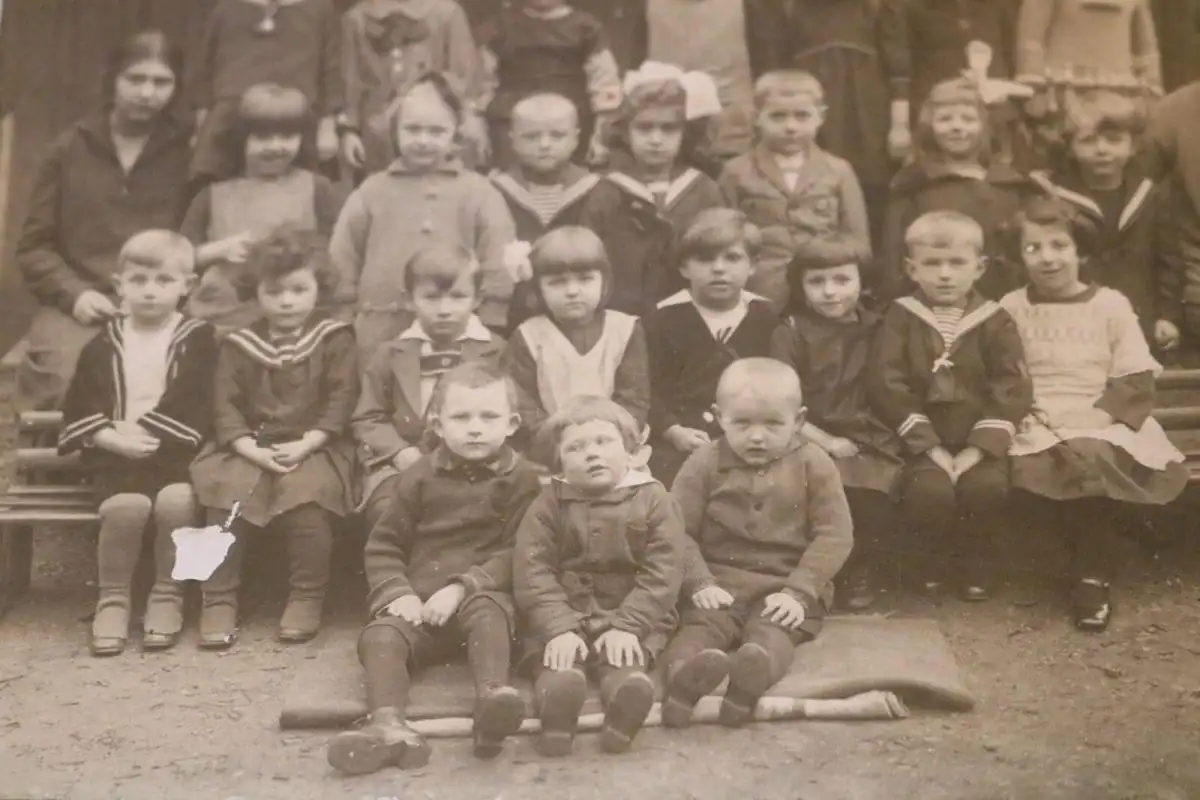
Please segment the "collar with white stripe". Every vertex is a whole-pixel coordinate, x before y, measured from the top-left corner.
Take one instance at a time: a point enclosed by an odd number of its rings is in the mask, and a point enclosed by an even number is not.
[[[981,325],[1001,310],[1000,305],[993,301],[975,296],[969,303],[966,311],[958,324],[953,341],[944,343],[947,353],[952,349],[955,343],[963,338],[968,332]],[[906,310],[928,325],[941,335],[934,312],[926,305],[914,296],[896,298],[895,303],[900,307]]]
[[[534,214],[539,213],[530,191],[511,174],[495,170],[490,177],[493,184],[512,201]],[[555,215],[572,205],[593,189],[601,181],[600,177],[592,173],[585,173],[573,183],[564,187]]]
[[[237,330],[227,336],[226,341],[238,347],[250,357],[268,367],[277,368],[301,362],[309,358],[328,337],[336,332],[349,327],[349,323],[328,319],[322,319],[314,324],[296,340],[281,344],[273,342],[257,330],[258,325]]]
[[[1100,206],[1090,197],[1055,183],[1043,172],[1031,173],[1031,179],[1045,190],[1063,200],[1088,211],[1098,218],[1103,219],[1104,213]],[[1143,179],[1123,207],[1118,220],[1118,230],[1124,230],[1144,205],[1154,187],[1154,183],[1149,179]]]
[[[694,299],[689,289],[684,289],[662,300],[656,305],[660,309],[672,306],[694,303]],[[742,290],[739,300],[739,304],[747,308],[754,301],[769,302],[764,298],[751,292]]]
[[[657,205],[658,201],[653,192],[646,184],[622,172],[611,172],[605,178],[628,193],[653,204]],[[686,190],[690,188],[702,176],[700,172],[693,168],[688,168],[668,184],[663,203],[664,208],[672,206]]]

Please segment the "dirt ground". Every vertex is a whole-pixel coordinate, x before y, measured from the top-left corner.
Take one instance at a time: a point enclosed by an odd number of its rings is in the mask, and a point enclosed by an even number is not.
[[[224,656],[198,652],[193,631],[172,653],[143,655],[136,648],[113,660],[95,660],[87,656],[85,616],[92,600],[93,540],[85,533],[51,531],[39,538],[33,594],[0,622],[0,798],[401,798],[416,800],[512,800],[617,798],[774,800],[1047,798],[1181,800],[1200,797],[1200,668],[1200,560],[1193,547],[1174,546],[1154,555],[1131,545],[1116,621],[1108,635],[1088,637],[1070,629],[1059,595],[1040,576],[1019,575],[990,604],[969,607],[950,599],[939,604],[890,592],[884,609],[938,618],[980,702],[977,711],[959,716],[922,712],[905,721],[886,723],[773,723],[739,731],[703,726],[680,732],[645,731],[625,757],[602,756],[592,736],[582,736],[572,759],[545,761],[522,738],[494,763],[475,762],[465,741],[435,741],[435,758],[424,770],[347,780],[336,776],[324,762],[325,734],[280,734],[275,724],[292,670],[319,651],[321,641],[285,648],[271,640],[283,589],[270,579],[249,594],[249,623],[238,646]],[[328,617],[330,626],[355,626],[359,612],[354,582],[345,580]]]

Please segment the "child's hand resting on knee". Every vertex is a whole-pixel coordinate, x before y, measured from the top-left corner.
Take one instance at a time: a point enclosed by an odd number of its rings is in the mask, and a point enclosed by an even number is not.
[[[695,592],[692,596],[692,602],[697,608],[707,610],[715,610],[728,607],[733,604],[734,598],[729,592],[718,586],[710,586]]]
[[[593,646],[596,652],[602,655],[609,665],[620,668],[626,666],[645,665],[645,659],[640,642],[635,634],[615,629],[609,629],[597,638]]]
[[[768,595],[765,600],[765,607],[761,615],[780,626],[794,629],[799,627],[806,619],[806,614],[804,606],[800,601],[788,594],[781,592]]]
[[[280,463],[276,460],[276,450],[271,447],[263,447],[257,444],[253,437],[247,436],[235,440],[233,448],[239,455],[267,472],[278,474],[287,474],[293,470],[295,466],[287,466]]]
[[[1177,349],[1180,343],[1181,333],[1177,325],[1168,320],[1160,319],[1155,324],[1153,332],[1155,343],[1162,351],[1171,351]]]
[[[675,449],[684,453],[690,453],[711,441],[709,435],[703,431],[677,424],[669,427],[664,434],[664,439]]]
[[[578,633],[572,631],[555,636],[546,646],[543,656],[543,665],[548,668],[557,671],[572,669],[577,661],[582,662],[586,660],[588,652],[586,643]]]
[[[427,624],[437,627],[444,626],[456,612],[466,596],[466,590],[462,583],[452,583],[433,594],[425,603],[422,610],[422,620]]]
[[[398,617],[414,625],[421,625],[423,621],[422,617],[423,605],[419,597],[415,595],[406,595],[392,601],[385,609],[385,615],[389,616]]]
[[[822,443],[822,447],[832,458],[850,458],[859,455],[859,447],[851,440],[840,437],[830,437],[826,442]]]

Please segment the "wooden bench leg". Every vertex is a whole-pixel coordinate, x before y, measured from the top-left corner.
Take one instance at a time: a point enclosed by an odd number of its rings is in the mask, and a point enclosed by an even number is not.
[[[27,592],[30,586],[33,563],[33,528],[29,525],[9,525],[0,529],[0,617],[17,600]]]

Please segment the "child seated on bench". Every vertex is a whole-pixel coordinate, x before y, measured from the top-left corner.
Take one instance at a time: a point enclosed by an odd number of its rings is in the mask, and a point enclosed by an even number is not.
[[[421,457],[427,409],[439,378],[460,363],[483,361],[498,365],[505,350],[505,341],[485,327],[474,313],[482,300],[483,269],[473,254],[460,245],[431,244],[417,251],[403,270],[404,292],[416,321],[396,338],[381,345],[363,372],[362,387],[351,425],[365,469],[362,504],[367,530],[372,530],[381,519],[401,475]]]
[[[1155,377],[1162,369],[1152,356],[1131,302],[1116,290],[1080,281],[1080,264],[1091,255],[1085,224],[1064,204],[1051,198],[1031,198],[1017,219],[1020,251],[1031,285],[1006,295],[1002,302],[1020,332],[1033,385],[1034,406],[1012,443],[1012,485],[1049,500],[1053,530],[1062,531],[1072,554],[1074,624],[1083,631],[1105,631],[1112,617],[1111,580],[1115,571],[1122,504],[1161,505],[1177,498],[1189,480],[1181,455],[1152,416]]]
[[[852,519],[837,467],[826,452],[800,435],[804,411],[800,381],[792,367],[767,357],[737,360],[724,371],[716,392],[717,416],[725,437],[695,450],[682,467],[672,487],[688,536],[682,625],[664,653],[667,681],[662,720],[670,728],[688,725],[696,702],[729,679],[719,718],[724,725],[739,726],[752,720],[758,699],[789,671],[797,645],[817,637],[832,596],[832,581],[853,549]]]
[[[526,507],[541,489],[536,469],[507,445],[518,424],[513,383],[490,365],[469,362],[449,371],[439,382],[430,415],[431,432],[441,441],[436,451],[422,457],[389,486],[390,504],[370,533],[365,556],[372,619],[359,636],[358,651],[365,674],[370,723],[362,729],[338,735],[328,746],[328,763],[346,774],[366,774],[390,765],[406,769],[422,766],[429,760],[430,746],[406,722],[411,670],[456,653],[464,647],[476,685],[474,752],[481,759],[498,756],[505,738],[518,730],[526,712],[523,698],[509,684],[510,649],[514,631],[514,613],[511,595],[513,539]]]
[[[1008,451],[1016,426],[1030,410],[1032,390],[1016,325],[1008,313],[978,293],[976,286],[987,270],[982,225],[957,211],[933,211],[916,218],[905,234],[907,276],[918,286],[915,293],[897,299],[883,314],[866,383],[868,400],[881,420],[900,435],[909,459],[900,480],[900,500],[905,517],[925,543],[926,554],[943,562],[938,570],[925,575],[925,592],[936,595],[945,576],[957,574],[962,600],[985,601],[993,537],[1006,527],[1005,512],[1010,489]]]
[[[122,309],[83,350],[63,404],[63,426],[58,445],[60,453],[81,452],[100,500],[101,527],[97,547],[99,596],[89,646],[95,657],[121,654],[128,640],[132,582],[147,524],[154,517],[155,581],[146,607],[144,649],[164,650],[176,643],[183,624],[183,587],[171,577],[175,556],[172,531],[195,523],[196,505],[188,474],[189,464],[211,429],[213,368],[217,351],[213,331],[206,323],[186,318],[176,310],[195,282],[195,250],[185,237],[168,230],[149,230],[133,236],[120,251],[116,281]]]
[[[514,593],[522,618],[525,655],[532,670],[542,729],[534,747],[544,756],[569,755],[587,690],[586,669],[598,681],[605,714],[601,745],[606,752],[625,752],[641,728],[654,702],[654,683],[648,673],[676,623],[675,607],[682,574],[682,526],[675,506],[663,485],[632,465],[640,441],[639,426],[625,409],[608,399],[585,395],[568,403],[545,422],[539,439],[559,473],[530,507],[517,533],[514,561]]]

